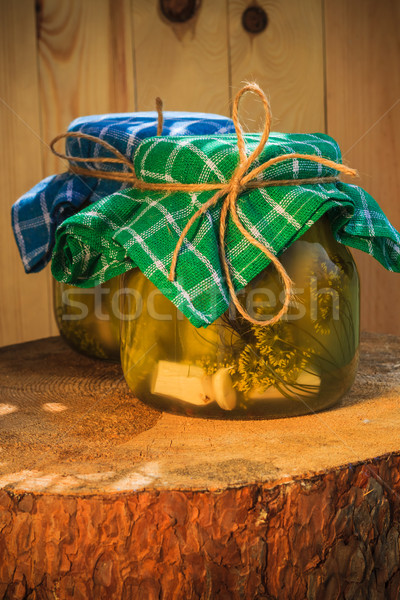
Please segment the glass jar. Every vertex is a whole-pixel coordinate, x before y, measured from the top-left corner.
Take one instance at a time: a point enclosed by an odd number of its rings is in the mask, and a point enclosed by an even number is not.
[[[179,414],[212,418],[273,418],[299,415],[325,409],[335,404],[351,387],[357,370],[359,339],[359,280],[356,266],[348,249],[333,238],[328,217],[323,217],[281,255],[280,260],[294,283],[294,296],[288,314],[274,326],[260,326],[251,324],[230,307],[222,316],[206,328],[195,328],[156,287],[137,269],[125,274],[122,285],[126,293],[122,296],[121,311],[124,316],[121,329],[121,360],[126,381],[137,397],[153,407]],[[264,271],[248,284],[238,297],[250,314],[265,320],[277,313],[284,298],[281,282],[273,266],[269,265]]]
[[[88,356],[116,361],[120,360],[120,330],[119,310],[120,280],[118,276],[99,286],[85,289],[62,283],[53,280],[53,292],[55,317],[60,333],[70,346],[76,350]]]

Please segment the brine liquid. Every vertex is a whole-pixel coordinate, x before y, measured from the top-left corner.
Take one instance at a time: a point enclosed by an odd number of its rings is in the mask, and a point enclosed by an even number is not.
[[[288,249],[280,258],[295,285],[295,298],[286,317],[273,326],[253,326],[231,308],[207,328],[195,328],[138,269],[125,274],[121,286],[125,290],[121,310],[124,316],[121,331],[121,361],[126,381],[137,397],[156,408],[185,415],[224,418],[269,418],[298,415],[328,408],[337,402],[348,390],[352,384],[357,370],[359,337],[359,285],[356,267],[349,251],[333,239],[328,221],[322,219]],[[281,283],[273,267],[269,266],[245,288],[239,299],[250,313],[263,319],[271,316],[279,310],[283,296]]]

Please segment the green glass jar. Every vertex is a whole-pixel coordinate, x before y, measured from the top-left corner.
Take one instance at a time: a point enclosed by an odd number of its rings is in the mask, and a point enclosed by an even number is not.
[[[60,333],[70,346],[76,350],[88,356],[116,361],[120,361],[120,316],[119,312],[120,278],[114,277],[103,285],[85,289],[62,283],[53,280],[53,288],[54,308],[56,320]]]
[[[335,404],[351,387],[357,370],[359,339],[359,280],[356,266],[348,249],[333,238],[328,217],[323,217],[281,255],[280,260],[294,283],[294,296],[288,314],[273,326],[253,325],[231,308],[207,328],[196,328],[175,307],[138,269],[124,274],[122,286],[125,290],[120,309],[124,317],[121,328],[121,360],[126,381],[137,397],[153,407],[180,414],[213,418],[273,418],[299,415],[325,409]],[[240,301],[254,318],[267,319],[277,313],[284,299],[282,284],[274,268],[270,265],[239,293]]]

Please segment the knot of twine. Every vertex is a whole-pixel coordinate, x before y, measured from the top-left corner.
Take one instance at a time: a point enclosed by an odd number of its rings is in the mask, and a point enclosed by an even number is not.
[[[289,153],[272,158],[249,171],[251,166],[264,149],[270,135],[271,119],[271,112],[266,96],[257,84],[251,83],[242,88],[235,97],[232,112],[232,118],[237,136],[237,143],[239,154],[239,164],[227,183],[154,183],[146,182],[137,177],[133,163],[113,146],[98,137],[76,132],[69,132],[59,135],[51,142],[50,147],[55,155],[70,162],[69,169],[74,174],[131,183],[135,187],[141,190],[161,192],[200,192],[217,190],[215,194],[196,211],[186,224],[177,242],[172,259],[168,279],[172,282],[175,278],[176,266],[180,249],[187,234],[194,222],[219,200],[224,197],[220,216],[219,231],[219,239],[221,260],[231,300],[242,317],[253,324],[265,326],[276,324],[288,311],[292,295],[292,281],[278,258],[262,243],[252,236],[242,223],[237,212],[237,199],[243,190],[266,187],[324,183],[338,181],[338,176],[283,180],[256,180],[258,175],[277,163],[292,159],[308,160],[331,168],[350,176],[357,176],[357,171],[346,166],[323,157],[299,153]],[[237,298],[225,252],[225,234],[228,213],[243,236],[254,246],[266,255],[278,272],[284,285],[285,297],[282,307],[276,315],[266,320],[255,319],[247,312]],[[248,91],[260,96],[265,112],[265,119],[263,131],[257,147],[247,156],[244,138],[238,115],[239,100]],[[55,143],[63,138],[80,138],[98,143],[113,154],[115,158],[99,157],[82,158],[59,153],[54,148]],[[110,163],[126,165],[128,172],[113,171],[76,166],[72,162]],[[161,135],[163,126],[162,101],[157,97],[156,106],[158,117],[157,135]]]

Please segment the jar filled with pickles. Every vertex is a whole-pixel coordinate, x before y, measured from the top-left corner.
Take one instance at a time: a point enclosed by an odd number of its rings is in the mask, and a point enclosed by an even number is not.
[[[287,315],[271,327],[251,324],[239,314],[233,305],[213,323],[204,328],[197,328],[137,269],[124,274],[122,284],[123,292],[121,342],[121,360],[125,378],[135,395],[155,408],[184,415],[214,418],[248,418],[292,416],[325,409],[335,404],[351,387],[357,370],[359,341],[359,281],[356,266],[348,249],[334,240],[327,217],[315,224],[281,256],[281,261],[294,283],[294,296]],[[247,285],[238,298],[252,316],[263,318],[270,316],[282,306],[282,284],[272,264]]]

